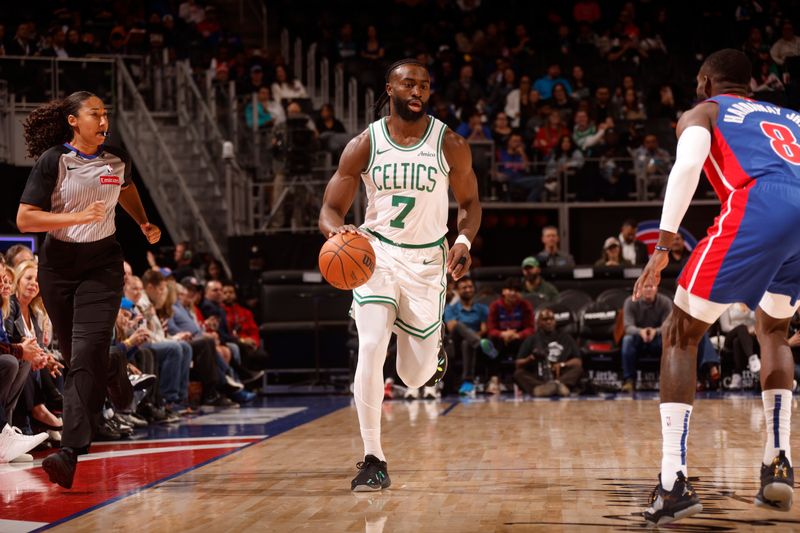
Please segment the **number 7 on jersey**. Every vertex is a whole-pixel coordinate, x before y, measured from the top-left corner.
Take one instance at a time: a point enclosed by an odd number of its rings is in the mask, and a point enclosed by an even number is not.
[[[404,220],[408,215],[415,205],[415,198],[401,195],[392,195],[392,206],[397,207],[401,205],[405,205],[398,215],[398,216],[390,221],[390,226],[394,228],[402,229],[405,227]]]

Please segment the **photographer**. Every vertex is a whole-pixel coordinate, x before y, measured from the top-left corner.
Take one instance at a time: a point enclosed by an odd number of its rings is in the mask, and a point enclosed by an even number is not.
[[[558,396],[569,396],[571,389],[575,387],[583,375],[582,363],[578,346],[572,337],[556,330],[555,314],[551,308],[544,308],[539,312],[537,332],[525,340],[520,348],[513,380],[524,392],[537,397]]]
[[[300,175],[309,175],[312,170],[313,155],[318,151],[318,134],[313,122],[307,115],[303,113],[300,105],[296,102],[292,102],[287,107],[287,121],[275,126],[273,140],[273,163],[274,177],[271,201],[272,206],[281,201],[285,191],[287,177],[291,178]],[[305,188],[296,186],[291,189],[294,197],[294,203],[292,211],[292,224],[303,226],[303,206],[307,203],[306,192]],[[283,211],[278,209],[270,223],[271,227],[282,227],[284,223]]]

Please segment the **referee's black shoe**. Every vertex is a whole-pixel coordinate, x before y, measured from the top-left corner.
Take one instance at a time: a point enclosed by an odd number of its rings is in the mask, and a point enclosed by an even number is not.
[[[68,489],[72,487],[77,461],[77,456],[73,450],[69,448],[63,448],[56,453],[50,455],[45,458],[42,463],[42,467],[48,475],[50,481]]]
[[[647,522],[659,526],[690,516],[702,511],[702,506],[696,493],[683,473],[679,471],[672,490],[666,492],[661,483],[661,478],[659,474],[659,484],[653,489],[650,499],[650,506],[643,514]]]
[[[755,504],[760,507],[782,511],[789,511],[792,505],[794,480],[793,469],[785,454],[785,450],[780,450],[779,455],[774,458],[770,465],[761,465],[761,487],[755,499]]]
[[[437,364],[436,369],[432,377],[425,383],[425,387],[433,387],[443,379],[447,371],[448,365],[448,356],[442,345],[440,347],[439,353],[437,357]]]
[[[351,490],[354,492],[366,492],[377,491],[388,488],[391,484],[387,468],[387,463],[372,455],[367,455],[363,462],[357,463],[358,473],[351,483]]]

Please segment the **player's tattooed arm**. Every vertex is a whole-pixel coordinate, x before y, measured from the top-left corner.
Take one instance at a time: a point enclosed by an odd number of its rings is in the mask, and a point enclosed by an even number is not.
[[[338,168],[329,182],[325,191],[319,218],[319,226],[320,230],[326,238],[340,232],[360,233],[354,225],[345,225],[345,217],[351,206],[359,187],[361,179],[360,175],[365,169],[369,161],[370,151],[370,140],[368,132],[364,131],[348,143],[340,159]]]
[[[450,168],[449,179],[450,185],[459,207],[457,222],[459,236],[463,235],[469,242],[473,241],[480,227],[481,215],[481,207],[478,194],[477,181],[472,165],[472,158],[469,146],[464,138],[447,129],[444,140],[444,155]],[[469,272],[471,259],[467,245],[457,241],[450,250],[447,260],[447,268],[454,279],[458,279]]]

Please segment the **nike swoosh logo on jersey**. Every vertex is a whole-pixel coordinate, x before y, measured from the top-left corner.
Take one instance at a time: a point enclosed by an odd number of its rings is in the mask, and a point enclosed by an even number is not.
[[[69,171],[77,169],[79,167],[73,167],[67,166],[67,170]]]
[[[391,148],[389,148],[382,151],[378,150],[376,153],[378,154],[376,155],[382,155],[382,154],[387,152],[391,150]]]
[[[427,260],[423,260],[422,263],[424,265],[429,265],[434,263],[435,261],[435,259],[433,259],[429,261]]]

